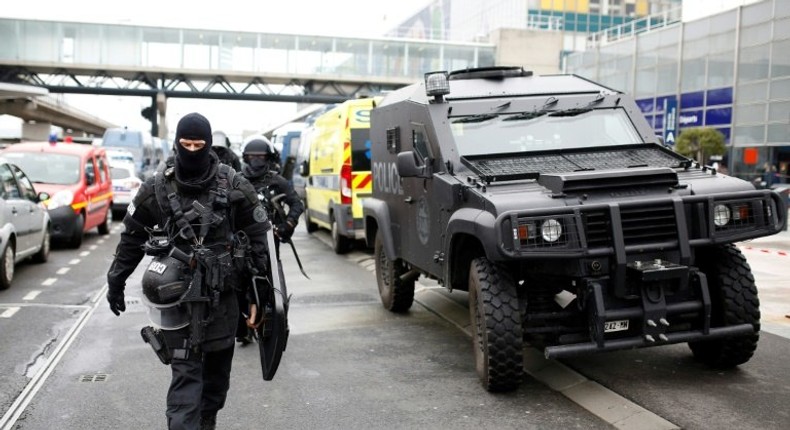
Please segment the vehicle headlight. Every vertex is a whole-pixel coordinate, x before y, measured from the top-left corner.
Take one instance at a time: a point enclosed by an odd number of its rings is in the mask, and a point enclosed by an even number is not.
[[[69,190],[62,190],[55,193],[47,202],[47,209],[52,210],[64,206],[69,206],[72,204],[74,196],[73,192]]]
[[[714,208],[714,224],[718,227],[722,227],[726,225],[730,222],[731,218],[731,212],[728,206],[724,204],[717,204]]]
[[[562,232],[562,227],[559,221],[555,219],[546,219],[541,225],[541,233],[544,240],[548,242],[555,242],[561,238]]]

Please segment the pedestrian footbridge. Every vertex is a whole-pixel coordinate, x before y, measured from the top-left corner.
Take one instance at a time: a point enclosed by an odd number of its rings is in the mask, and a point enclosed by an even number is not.
[[[197,29],[13,19],[0,19],[0,82],[30,84],[46,88],[52,93],[80,93],[126,95],[155,95],[162,92],[167,97],[185,97],[323,103],[342,101],[360,94],[392,89],[421,80],[425,72],[494,65],[495,45],[489,44],[390,38],[357,38]]]

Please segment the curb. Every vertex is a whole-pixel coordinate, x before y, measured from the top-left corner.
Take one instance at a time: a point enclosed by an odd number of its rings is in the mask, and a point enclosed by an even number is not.
[[[536,380],[562,395],[607,423],[619,429],[628,430],[661,430],[680,429],[676,425],[577,372],[557,361],[546,359],[540,351],[529,346],[524,346],[524,371]],[[440,292],[444,291],[444,287],[420,287],[415,290],[415,301],[427,310],[460,329],[471,338],[471,325],[467,309]]]

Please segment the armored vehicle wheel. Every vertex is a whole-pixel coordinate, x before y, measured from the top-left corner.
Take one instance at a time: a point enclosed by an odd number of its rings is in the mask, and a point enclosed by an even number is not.
[[[469,305],[473,334],[473,344],[477,372],[484,387],[490,391],[509,391],[517,388],[523,376],[523,334],[519,309],[519,303],[515,284],[506,270],[482,257],[472,261],[470,269],[469,284]]]
[[[411,307],[413,303],[415,284],[415,280],[404,281],[399,278],[407,271],[400,260],[393,261],[388,259],[383,248],[384,244],[380,231],[376,236],[374,248],[374,254],[377,284],[383,306],[388,310],[394,312],[405,312]]]
[[[732,244],[714,248],[702,254],[704,259],[700,263],[700,267],[706,274],[712,302],[711,319],[711,326],[721,326],[747,323],[753,325],[758,333],[760,325],[759,301],[754,279],[749,265],[740,251]],[[749,335],[708,341],[689,342],[689,346],[696,359],[714,368],[729,368],[748,362],[756,349],[759,333]]]
[[[351,246],[351,240],[347,237],[340,234],[336,219],[333,218],[331,224],[331,236],[333,249],[336,254],[345,254],[350,250]]]

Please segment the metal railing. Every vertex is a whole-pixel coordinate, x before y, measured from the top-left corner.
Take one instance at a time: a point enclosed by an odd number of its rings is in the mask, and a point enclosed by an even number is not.
[[[662,13],[647,16],[637,19],[593,33],[589,34],[587,38],[587,48],[589,49],[649,31],[659,28],[665,27],[680,21],[682,16],[682,7],[676,7],[667,10]]]

